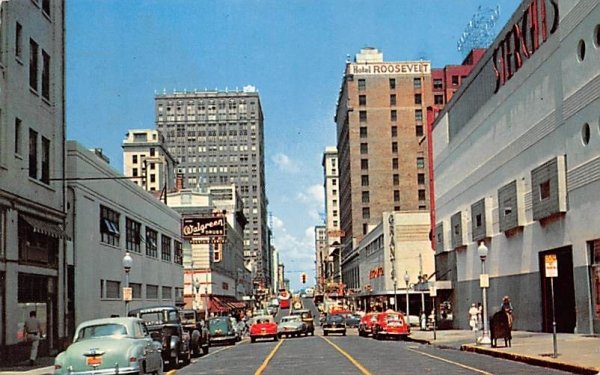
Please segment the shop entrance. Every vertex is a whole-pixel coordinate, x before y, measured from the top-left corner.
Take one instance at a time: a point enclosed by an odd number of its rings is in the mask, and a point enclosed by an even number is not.
[[[545,270],[544,255],[551,254],[556,254],[558,265],[558,277],[554,277],[554,296],[555,318],[557,325],[557,332],[562,333],[573,333],[576,325],[576,314],[574,288],[572,248],[570,246],[560,248],[546,251],[539,253],[539,264],[541,280],[542,306],[543,313],[542,322],[542,330],[545,332],[552,332],[552,307],[551,280],[545,274]]]

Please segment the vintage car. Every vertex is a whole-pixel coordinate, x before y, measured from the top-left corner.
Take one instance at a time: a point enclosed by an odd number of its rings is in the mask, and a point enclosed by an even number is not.
[[[163,368],[163,361],[161,357],[161,344],[152,339],[142,319],[120,317],[91,320],[80,324],[76,330],[73,343],[55,358],[54,367],[54,374],[79,374],[84,373],[107,374],[141,374],[145,373],[162,374]]]
[[[162,305],[131,310],[128,316],[134,316],[144,320],[153,339],[162,343],[162,357],[164,362],[168,362],[171,368],[179,367],[181,359],[186,364],[191,363],[191,358],[190,335],[186,332],[182,326],[178,308],[170,305]]]
[[[372,330],[373,338],[378,339],[387,337],[406,338],[410,333],[410,328],[406,321],[404,316],[402,313],[389,310],[388,311],[377,314],[377,318],[373,325]]]
[[[295,337],[299,336],[303,334],[306,335],[308,334],[307,327],[306,323],[304,323],[299,315],[283,316],[278,326],[278,333],[280,338],[284,336],[289,337]]]
[[[372,333],[372,327],[375,322],[376,322],[378,313],[366,313],[361,319],[358,326],[358,332],[359,336],[367,336]]]
[[[251,319],[249,333],[251,342],[254,343],[257,339],[262,338],[271,338],[275,341],[279,340],[278,339],[278,327],[274,320],[272,316],[268,315],[263,316],[257,316]]]
[[[238,341],[238,337],[232,323],[231,319],[227,316],[219,316],[217,317],[213,317],[208,320],[208,326],[210,337],[210,343],[211,345],[223,343],[228,344],[234,344]]]
[[[328,315],[322,325],[323,335],[326,336],[330,333],[340,333],[345,336],[346,334],[346,324],[343,315],[339,314],[333,315]]]
[[[201,351],[204,355],[208,354],[210,345],[209,338],[209,333],[198,311],[191,309],[183,309],[179,312],[183,328],[187,331],[190,336],[190,344],[193,355],[199,355]]]
[[[297,315],[301,317],[302,321],[306,324],[307,328],[307,334],[310,334],[314,336],[314,319],[312,313],[309,309],[298,309],[292,311],[291,315]]]
[[[341,315],[345,316],[344,317],[346,324],[347,328],[357,328],[360,322],[361,318],[359,315],[352,313],[346,313]]]

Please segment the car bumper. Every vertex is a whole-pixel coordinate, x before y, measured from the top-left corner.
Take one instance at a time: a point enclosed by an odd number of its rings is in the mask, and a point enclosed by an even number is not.
[[[238,338],[235,336],[220,336],[218,337],[211,337],[210,340],[211,343],[226,342],[230,341],[234,341]]]
[[[69,371],[66,369],[54,372],[55,375],[63,374],[68,375],[98,375],[131,374],[139,374],[140,370],[139,366],[133,366],[135,367],[111,368],[99,369],[93,370],[89,370],[77,372],[73,371]]]
[[[323,327],[324,332],[325,331],[332,332],[342,332],[346,331],[346,327]]]
[[[378,333],[379,335],[394,336],[407,336],[411,333],[407,332],[403,332],[385,331],[379,331]]]
[[[256,334],[250,334],[250,337],[253,338],[260,338],[273,337],[277,336],[278,333],[260,333]]]

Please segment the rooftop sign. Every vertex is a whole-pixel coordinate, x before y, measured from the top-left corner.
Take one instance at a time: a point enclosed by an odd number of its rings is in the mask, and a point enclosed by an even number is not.
[[[389,75],[430,74],[431,70],[430,62],[421,61],[419,62],[384,63],[350,64],[348,74],[359,75],[365,74],[374,75]]]

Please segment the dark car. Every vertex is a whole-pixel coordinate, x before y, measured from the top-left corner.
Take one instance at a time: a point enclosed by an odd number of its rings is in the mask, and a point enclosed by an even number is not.
[[[226,316],[219,317],[213,317],[208,320],[208,328],[210,336],[210,345],[221,343],[231,344],[235,344],[238,340],[238,336],[230,318]]]
[[[306,324],[307,328],[307,333],[313,335],[314,337],[314,319],[312,313],[309,309],[301,309],[297,310],[292,310],[291,316],[292,315],[300,315],[302,321]]]
[[[353,314],[343,314],[347,327],[352,328],[358,328],[361,318],[359,315]]]
[[[132,317],[137,317],[141,319],[145,322],[151,337],[155,340],[162,343],[162,355],[163,361],[168,362],[171,368],[179,367],[180,360],[183,360],[184,364],[189,364],[191,361],[190,336],[182,326],[178,308],[174,306],[167,305],[163,306],[156,306],[136,309],[129,312],[128,315]]]
[[[208,330],[198,311],[191,309],[182,309],[179,314],[184,328],[189,334],[191,342],[190,344],[194,355],[199,355],[201,351],[205,355],[209,353],[210,339],[209,341],[210,335]]]
[[[346,325],[344,317],[339,314],[334,315],[328,315],[322,325],[323,335],[326,336],[330,333],[340,333],[345,336],[346,334]]]

